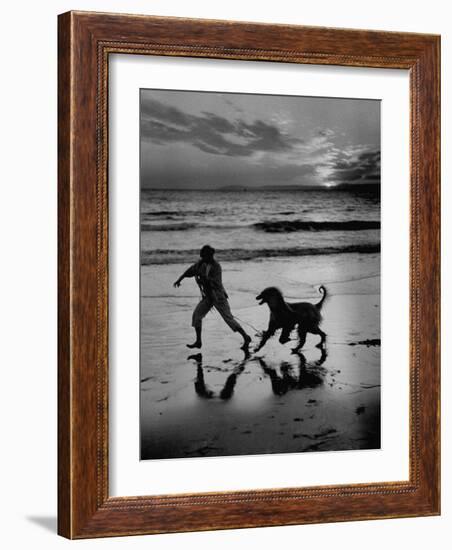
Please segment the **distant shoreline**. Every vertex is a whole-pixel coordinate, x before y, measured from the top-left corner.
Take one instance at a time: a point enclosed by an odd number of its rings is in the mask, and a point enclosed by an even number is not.
[[[262,186],[248,187],[240,185],[223,186],[216,188],[183,188],[163,187],[159,188],[142,186],[140,191],[171,191],[216,192],[236,192],[269,191],[273,192],[276,191],[280,192],[289,191],[356,191],[379,192],[381,187],[380,183],[343,184],[324,186],[304,186],[300,185]]]

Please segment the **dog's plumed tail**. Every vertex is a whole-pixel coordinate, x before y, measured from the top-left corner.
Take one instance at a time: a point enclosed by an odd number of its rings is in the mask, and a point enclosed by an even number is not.
[[[319,293],[320,291],[323,295],[320,301],[316,304],[316,308],[320,311],[327,296],[327,291],[326,289],[322,284],[319,288]]]

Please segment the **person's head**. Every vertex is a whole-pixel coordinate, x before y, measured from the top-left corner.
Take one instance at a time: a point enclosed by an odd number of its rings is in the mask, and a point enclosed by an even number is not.
[[[213,258],[215,253],[215,249],[209,245],[205,245],[201,248],[200,252],[200,256],[202,260],[207,261],[211,261]]]

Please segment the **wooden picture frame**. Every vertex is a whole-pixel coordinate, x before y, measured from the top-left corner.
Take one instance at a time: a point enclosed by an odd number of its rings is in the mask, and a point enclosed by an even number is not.
[[[80,538],[388,518],[436,515],[440,513],[440,344],[439,340],[440,278],[440,123],[440,37],[432,35],[323,28],[81,12],[69,12],[59,16],[58,175],[58,290],[59,296],[58,343],[58,533],[69,538]],[[410,439],[409,481],[280,489],[136,497],[110,497],[108,487],[108,91],[109,55],[115,53],[178,56],[403,69],[409,70],[411,119],[410,180]]]

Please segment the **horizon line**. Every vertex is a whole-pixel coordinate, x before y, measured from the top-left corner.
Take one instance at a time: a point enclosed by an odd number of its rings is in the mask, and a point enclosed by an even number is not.
[[[283,185],[279,186],[275,185],[261,186],[245,186],[235,185],[209,188],[203,187],[155,187],[141,186],[141,190],[151,190],[155,191],[159,190],[190,191],[241,191],[270,190],[274,191],[281,190],[311,190],[315,189],[320,190],[333,190],[342,188],[356,188],[373,186],[374,187],[381,187],[381,182],[376,183],[372,182],[367,183],[353,184],[321,185],[316,186],[314,185]]]

